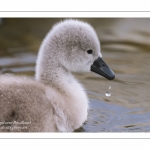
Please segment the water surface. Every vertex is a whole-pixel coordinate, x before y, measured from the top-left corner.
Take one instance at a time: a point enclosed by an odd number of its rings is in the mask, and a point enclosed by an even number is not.
[[[79,20],[83,20],[89,22],[95,28],[101,42],[101,47],[103,58],[116,74],[116,80],[110,81],[94,73],[88,73],[74,74],[86,88],[90,101],[90,108],[88,119],[84,124],[77,132],[150,132],[150,91],[149,93],[150,86],[150,18],[145,18],[141,19],[125,18],[124,19],[118,18],[104,19],[106,18],[83,18]],[[38,50],[42,40],[53,24],[63,19],[58,18],[32,19],[7,18],[1,20],[0,29],[0,74],[7,73],[12,73],[18,75],[25,74],[34,77],[35,69],[35,63]],[[111,94],[111,96],[106,96],[105,94],[108,90]],[[110,85],[112,89],[109,89]]]

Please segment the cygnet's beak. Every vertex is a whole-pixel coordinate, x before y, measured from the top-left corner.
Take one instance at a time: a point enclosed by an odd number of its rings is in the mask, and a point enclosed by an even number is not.
[[[109,80],[113,80],[115,78],[115,74],[114,73],[109,67],[102,59],[103,58],[98,57],[94,62],[91,67],[91,71],[92,71],[99,74],[100,75],[101,75]]]

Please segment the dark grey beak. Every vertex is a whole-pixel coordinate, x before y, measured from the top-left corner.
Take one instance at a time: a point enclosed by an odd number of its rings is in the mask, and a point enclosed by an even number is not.
[[[108,79],[109,80],[113,80],[115,78],[115,74],[114,73],[109,67],[102,59],[103,58],[98,57],[94,62],[91,67],[91,71],[92,71]]]

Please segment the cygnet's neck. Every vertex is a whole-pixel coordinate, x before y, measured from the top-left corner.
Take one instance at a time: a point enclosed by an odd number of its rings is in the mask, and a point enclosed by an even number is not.
[[[40,82],[44,83],[44,84],[49,86],[49,85],[53,88],[54,88],[59,91],[64,93],[64,94],[68,91],[68,87],[69,89],[73,86],[70,85],[75,82],[77,82],[73,76],[70,71],[69,71],[62,65],[60,60],[59,60],[61,56],[59,56],[58,51],[53,47],[49,47],[51,46],[50,44],[48,48],[46,45],[48,43],[44,43],[41,48],[39,52],[36,67],[36,80]]]
[[[64,93],[64,94],[68,91],[68,87],[69,89],[73,86],[71,86],[74,81],[76,81],[71,73],[61,66],[55,66],[55,68],[52,67],[51,70],[50,74],[47,75],[48,78],[41,78],[41,81],[45,84],[49,85],[56,89],[56,90]]]

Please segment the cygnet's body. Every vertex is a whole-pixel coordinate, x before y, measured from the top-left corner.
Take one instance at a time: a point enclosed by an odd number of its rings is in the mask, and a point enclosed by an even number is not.
[[[100,46],[98,38],[93,28],[88,24],[80,21],[74,20],[66,20],[59,23],[54,26],[44,39],[39,51],[36,68],[36,78],[35,80],[28,78],[30,77],[22,76],[21,77],[10,75],[1,75],[0,78],[0,132],[25,132],[70,132],[82,126],[87,118],[88,108],[88,98],[83,87],[73,76],[70,72],[86,72],[90,71],[93,63],[99,57],[101,60]],[[94,70],[94,72],[98,72]]]

